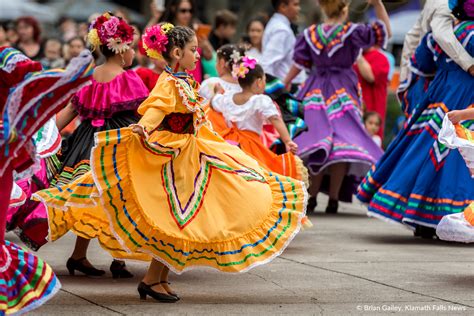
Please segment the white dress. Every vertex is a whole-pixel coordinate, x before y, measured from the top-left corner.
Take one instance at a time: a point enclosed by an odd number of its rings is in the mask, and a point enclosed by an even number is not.
[[[474,226],[465,218],[465,213],[466,212],[472,213],[472,211],[468,209],[473,207],[472,203],[466,211],[461,213],[452,214],[443,217],[439,223],[436,232],[438,237],[443,240],[467,243],[474,243]],[[438,136],[438,140],[449,148],[458,150],[465,161],[467,166],[470,170],[472,178],[474,175],[474,142],[472,141],[458,136],[454,126],[446,115],[444,118],[442,128]]]
[[[253,95],[245,104],[239,105],[235,104],[232,96],[235,94],[227,93],[223,95],[217,95],[212,102],[212,107],[217,111],[222,113],[228,126],[232,126],[233,123],[240,130],[251,131],[261,135],[263,126],[269,118],[280,115],[275,105],[270,97],[265,95]]]
[[[238,93],[236,92],[241,92],[242,90],[239,84],[227,82],[222,79],[218,77],[213,77],[203,81],[200,87],[199,94],[206,99],[209,100],[214,96],[214,88],[216,84],[220,84],[225,91],[226,94],[230,93],[231,94]]]

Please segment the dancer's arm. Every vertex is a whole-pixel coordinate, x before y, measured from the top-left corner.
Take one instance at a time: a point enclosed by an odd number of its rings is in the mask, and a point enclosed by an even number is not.
[[[460,121],[469,120],[474,120],[474,108],[470,108],[470,109],[459,110],[455,110],[448,113],[448,117],[453,124],[456,124],[460,122]]]
[[[453,18],[451,17],[451,13],[448,7],[447,0],[446,3],[436,9],[430,25],[434,39],[440,45],[444,52],[458,64],[463,70],[468,72],[472,75],[474,75],[474,60],[455,36],[453,26]]]
[[[296,154],[298,149],[298,145],[292,141],[287,129],[282,119],[278,116],[273,116],[268,119],[275,128],[279,134],[282,140],[286,147],[287,151],[289,151],[295,154]]]
[[[362,56],[360,56],[357,61],[357,65],[359,70],[360,75],[364,78],[363,79],[369,83],[373,83],[375,82],[375,78],[374,73],[371,66],[366,59]]]
[[[291,84],[293,80],[296,76],[298,76],[301,71],[301,69],[294,65],[293,65],[289,71],[286,77],[283,82],[283,83],[288,90],[289,91],[291,90]],[[288,89],[289,87],[290,89]]]
[[[56,123],[57,127],[59,131],[63,130],[73,119],[77,117],[78,114],[71,103],[69,103],[65,108],[58,113]]]
[[[392,34],[390,23],[390,20],[387,12],[382,2],[382,0],[367,0],[367,2],[373,6],[375,13],[376,17],[385,24],[387,33],[387,38],[391,38]]]

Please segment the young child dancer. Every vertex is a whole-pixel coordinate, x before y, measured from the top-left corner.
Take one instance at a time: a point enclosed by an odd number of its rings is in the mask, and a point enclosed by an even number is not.
[[[217,50],[217,60],[216,67],[219,77],[214,77],[204,80],[200,88],[199,92],[201,96],[208,100],[211,100],[215,94],[215,88],[218,84],[224,89],[225,93],[232,94],[241,91],[241,88],[236,78],[233,77],[232,72],[234,61],[245,54],[244,48],[233,44],[226,44]],[[228,128],[225,122],[225,120],[221,113],[214,111],[210,106],[206,111],[207,118],[211,123],[214,130],[219,133],[227,129]]]
[[[474,133],[460,123],[469,120],[474,121],[474,108],[470,107],[467,109],[448,112],[444,119],[442,128],[439,134],[439,141],[451,149],[458,149],[470,171],[471,177],[474,177]],[[436,229],[437,236],[442,240],[469,243],[474,243],[474,203],[472,203],[462,212],[444,216],[439,223]]]
[[[80,125],[68,139],[59,156],[61,165],[51,182],[51,187],[64,185],[72,182],[90,170],[90,158],[91,150],[94,144],[94,134],[100,131],[125,127],[138,121],[137,109],[139,105],[148,95],[148,90],[136,73],[132,70],[123,70],[132,64],[134,50],[129,47],[133,39],[133,28],[123,20],[108,13],[104,13],[92,23],[87,39],[94,49],[98,49],[106,57],[106,63],[95,68],[91,85],[84,88],[72,98],[71,103],[58,115],[58,129],[62,129],[79,115],[82,121]],[[105,271],[94,268],[86,258],[88,246],[91,238],[97,237],[101,224],[96,222],[93,215],[84,222],[75,222],[73,226],[69,226],[66,219],[69,215],[62,212],[49,213],[50,226],[55,226],[60,231],[67,231],[71,229],[78,235],[73,253],[67,262],[67,268],[72,275],[77,271],[93,276],[103,275]],[[111,265],[110,269],[114,277],[132,277],[131,273],[127,271],[123,262],[115,260]],[[53,241],[57,236],[51,235]]]
[[[268,170],[297,179],[303,180],[303,172],[304,168],[301,161],[293,155],[297,152],[298,147],[291,139],[287,129],[276,107],[271,98],[263,94],[265,90],[265,73],[256,60],[249,57],[242,57],[233,67],[233,76],[237,78],[242,91],[235,93],[217,94],[211,101],[212,108],[222,114],[227,124],[228,128],[220,133],[223,138],[232,143],[236,144],[245,152],[257,160]],[[274,153],[264,146],[260,139],[265,121],[270,122],[278,132],[289,153],[280,156]],[[224,92],[221,88],[217,87],[218,92]]]
[[[379,113],[375,112],[368,112],[364,114],[363,119],[364,125],[368,133],[372,138],[375,143],[380,147],[382,147],[382,140],[380,136],[378,134],[381,128],[382,124],[382,118]]]
[[[381,0],[369,0],[368,3],[373,5],[377,18],[381,20],[369,25],[355,24],[347,22],[349,6],[349,0],[319,0],[320,5],[326,17],[323,24],[309,26],[299,38],[295,47],[294,59],[295,63],[285,80],[285,85],[291,83],[294,77],[305,67],[311,73],[299,93],[305,108],[305,121],[309,128],[308,132],[300,135],[295,140],[299,147],[299,155],[305,161],[312,176],[311,199],[309,205],[310,210],[314,209],[318,192],[326,190],[323,180],[326,174],[330,177],[329,188],[329,201],[326,213],[336,213],[338,209],[338,201],[351,201],[358,184],[369,169],[382,155],[382,150],[375,144],[367,133],[362,123],[358,78],[354,70],[353,65],[362,49],[374,46],[383,46],[387,39],[387,28],[389,28],[389,19]]]
[[[174,302],[178,300],[167,286],[167,275],[163,274],[164,264],[177,273],[201,266],[209,266],[224,272],[243,272],[270,261],[281,253],[300,229],[306,206],[306,189],[303,182],[267,171],[259,166],[258,162],[245,154],[237,147],[227,143],[208,127],[201,104],[203,98],[198,94],[199,84],[186,72],[195,69],[199,56],[196,34],[189,28],[162,24],[153,27],[147,46],[148,55],[152,58],[162,56],[170,65],[159,79],[156,87],[137,111],[144,116],[134,127],[96,133],[97,141],[91,156],[91,171],[71,184],[58,189],[51,189],[37,194],[48,206],[51,212],[66,210],[71,214],[71,221],[79,221],[92,214],[110,222],[102,227],[102,233],[118,241],[115,245],[131,254],[136,253],[145,254],[153,260],[138,289],[141,298],[152,297],[161,302]],[[115,240],[98,238],[114,257],[117,250],[109,246]],[[56,234],[56,227],[51,225],[52,233]]]
[[[6,213],[9,206],[9,194],[11,190],[15,173],[31,174],[38,150],[30,138],[68,101],[76,90],[88,82],[91,74],[91,65],[93,60],[91,54],[85,54],[73,60],[66,70],[41,71],[41,64],[32,61],[20,52],[10,47],[0,47],[0,111],[2,120],[0,125],[0,185],[2,192],[0,196],[0,314],[5,315],[25,313],[41,305],[55,294],[61,286],[50,266],[37,257],[25,251],[20,247],[10,242],[5,240]]]
[[[413,58],[411,67],[415,73],[436,73],[425,94],[418,102],[410,119],[381,159],[366,177],[358,190],[357,198],[368,205],[369,215],[390,222],[401,224],[414,231],[415,236],[432,239],[435,235],[437,225],[443,216],[462,212],[474,199],[474,181],[465,167],[461,155],[456,151],[452,151],[437,140],[443,119],[448,111],[467,108],[474,103],[474,78],[453,62],[435,41],[430,33],[424,37]],[[474,21],[465,21],[455,26],[455,35],[470,54],[474,54],[474,40],[472,36],[474,28]],[[468,19],[474,19],[473,0],[467,0],[464,7]],[[465,126],[471,126],[473,121],[466,121]],[[453,182],[453,174],[457,178]]]

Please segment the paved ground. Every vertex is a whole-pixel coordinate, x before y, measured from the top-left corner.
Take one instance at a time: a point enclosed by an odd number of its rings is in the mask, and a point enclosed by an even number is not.
[[[95,279],[68,276],[65,266],[73,241],[73,236],[69,236],[53,244],[45,246],[39,253],[56,271],[63,285],[59,294],[46,305],[37,310],[33,315],[140,315],[175,314],[229,315],[244,314],[343,315],[357,314],[372,315],[388,314],[407,315],[466,315],[474,313],[474,246],[415,239],[409,230],[366,217],[362,207],[348,204],[342,206],[341,214],[334,216],[324,215],[321,205],[312,217],[315,227],[300,234],[283,255],[269,264],[242,275],[227,275],[208,270],[193,271],[172,279],[174,287],[183,298],[179,303],[169,305],[156,303],[149,299],[145,302],[139,301],[136,286],[146,268],[145,264],[132,262],[128,264],[137,277],[130,280],[115,281],[110,277]],[[95,243],[90,252],[91,261],[102,268],[107,269],[111,260]]]

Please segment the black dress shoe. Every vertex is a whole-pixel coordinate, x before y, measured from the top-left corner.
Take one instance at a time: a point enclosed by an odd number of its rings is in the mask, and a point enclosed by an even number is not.
[[[101,276],[105,274],[105,270],[100,270],[93,267],[86,266],[83,262],[87,259],[85,257],[76,260],[72,258],[69,258],[66,265],[70,275],[75,275],[75,271],[78,271],[88,276],[97,276],[95,277]]]
[[[338,211],[338,202],[339,201],[330,199],[328,202],[328,204],[325,212],[328,214],[336,214]]]
[[[168,292],[168,294],[175,297],[179,299],[179,297],[177,293],[173,292]],[[171,283],[167,281],[161,281],[160,284],[164,284],[171,285]]]
[[[308,199],[307,210],[309,212],[314,212],[314,211],[317,206],[317,201],[316,197],[311,197]]]
[[[117,260],[113,260],[112,264],[111,262],[110,270],[114,279],[121,278],[133,278],[133,274],[127,270],[125,262]]]
[[[157,292],[152,290],[152,287],[156,285],[161,284],[161,282],[153,283],[155,284],[148,285],[143,282],[140,282],[137,289],[139,293],[141,301],[142,300],[146,300],[146,297],[149,296],[158,301],[164,303],[173,303],[178,302],[179,298],[174,296],[162,293]]]
[[[424,239],[432,239],[437,237],[435,228],[418,225],[417,224],[414,234],[415,237],[420,237]]]

